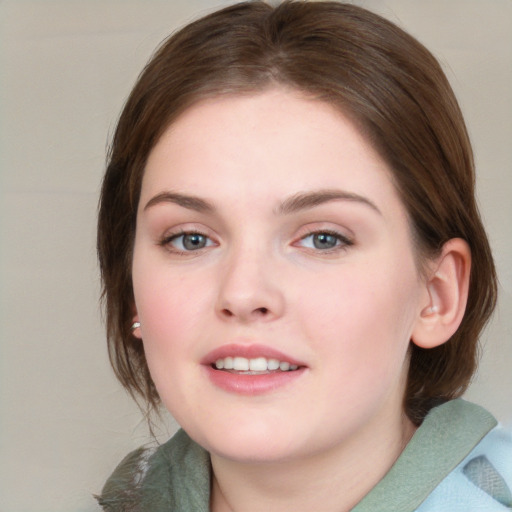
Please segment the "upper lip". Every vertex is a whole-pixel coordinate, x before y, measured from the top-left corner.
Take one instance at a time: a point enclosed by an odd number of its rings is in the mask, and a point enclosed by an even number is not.
[[[229,357],[243,357],[249,359],[261,357],[268,359],[275,359],[282,362],[287,362],[299,366],[305,366],[304,363],[280,351],[266,345],[254,344],[239,344],[233,343],[229,344],[223,345],[211,351],[201,360],[201,364],[209,365],[214,364],[217,360]]]

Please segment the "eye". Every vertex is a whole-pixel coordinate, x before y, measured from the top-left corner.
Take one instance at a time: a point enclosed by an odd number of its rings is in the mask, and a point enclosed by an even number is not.
[[[300,239],[298,245],[308,248],[323,251],[327,251],[352,245],[352,242],[346,237],[337,232],[323,231],[311,233]]]
[[[188,252],[195,251],[214,245],[214,242],[206,235],[196,232],[184,232],[178,234],[172,235],[166,238],[162,241],[162,245],[169,246],[178,252]]]

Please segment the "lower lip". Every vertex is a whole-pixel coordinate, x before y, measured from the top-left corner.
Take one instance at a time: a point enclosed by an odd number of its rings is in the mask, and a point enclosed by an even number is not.
[[[290,384],[294,382],[304,374],[306,368],[300,368],[294,371],[280,372],[275,372],[257,375],[251,375],[235,373],[216,369],[211,366],[204,366],[209,378],[214,385],[222,389],[231,393],[250,396],[270,393]]]

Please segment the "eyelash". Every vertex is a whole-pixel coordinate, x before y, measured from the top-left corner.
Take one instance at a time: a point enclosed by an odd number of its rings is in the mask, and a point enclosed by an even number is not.
[[[309,232],[305,235],[300,238],[296,244],[316,235],[326,235],[331,236],[335,238],[337,242],[335,246],[327,249],[309,248],[313,251],[318,252],[322,254],[330,254],[338,252],[347,250],[349,247],[354,245],[354,241],[336,231],[327,229],[317,229]]]
[[[200,231],[196,230],[190,230],[188,231],[183,230],[166,236],[160,240],[159,245],[176,254],[181,255],[190,255],[200,251],[206,247],[213,245],[214,244],[208,244],[208,241],[212,241],[210,237],[206,234]],[[207,240],[207,245],[203,247],[193,250],[183,250],[172,246],[172,242],[177,240],[182,237],[195,235],[203,237]],[[183,246],[183,240],[182,243]]]
[[[191,255],[215,244],[207,234],[197,230],[192,230],[188,231],[183,230],[166,236],[159,241],[159,245],[176,254],[181,255]],[[292,244],[296,246],[305,240],[311,237],[322,235],[333,236],[336,240],[336,245],[331,248],[322,249],[304,247],[309,250],[323,254],[330,254],[346,250],[355,243],[352,240],[338,232],[333,230],[323,229],[310,231],[300,237],[298,241]],[[183,250],[173,246],[171,242],[178,240],[180,237],[195,235],[206,238],[206,246],[195,249]],[[213,242],[208,244],[208,241]]]

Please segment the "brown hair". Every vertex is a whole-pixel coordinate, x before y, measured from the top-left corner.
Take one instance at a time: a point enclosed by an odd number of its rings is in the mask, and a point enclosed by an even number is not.
[[[276,7],[256,1],[238,4],[216,12],[190,24],[165,41],[141,74],[122,112],[113,140],[101,193],[98,228],[98,252],[102,276],[110,359],[117,376],[134,397],[142,396],[149,406],[156,407],[159,399],[148,370],[142,345],[130,332],[134,303],[131,275],[131,265],[137,207],[146,160],[164,130],[186,109],[200,100],[220,95],[249,93],[280,85],[306,92],[348,114],[369,138],[393,171],[395,183],[409,214],[420,256],[428,257],[436,254],[448,239],[459,237],[468,242],[472,253],[469,301],[460,327],[450,340],[437,348],[423,350],[412,344],[409,375],[405,399],[405,412],[418,424],[435,402],[459,396],[466,388],[476,368],[478,336],[495,306],[497,289],[495,271],[489,246],[474,197],[474,167],[471,147],[462,115],[452,90],[437,61],[420,43],[390,22],[357,6],[333,2],[303,2],[287,1]]]

